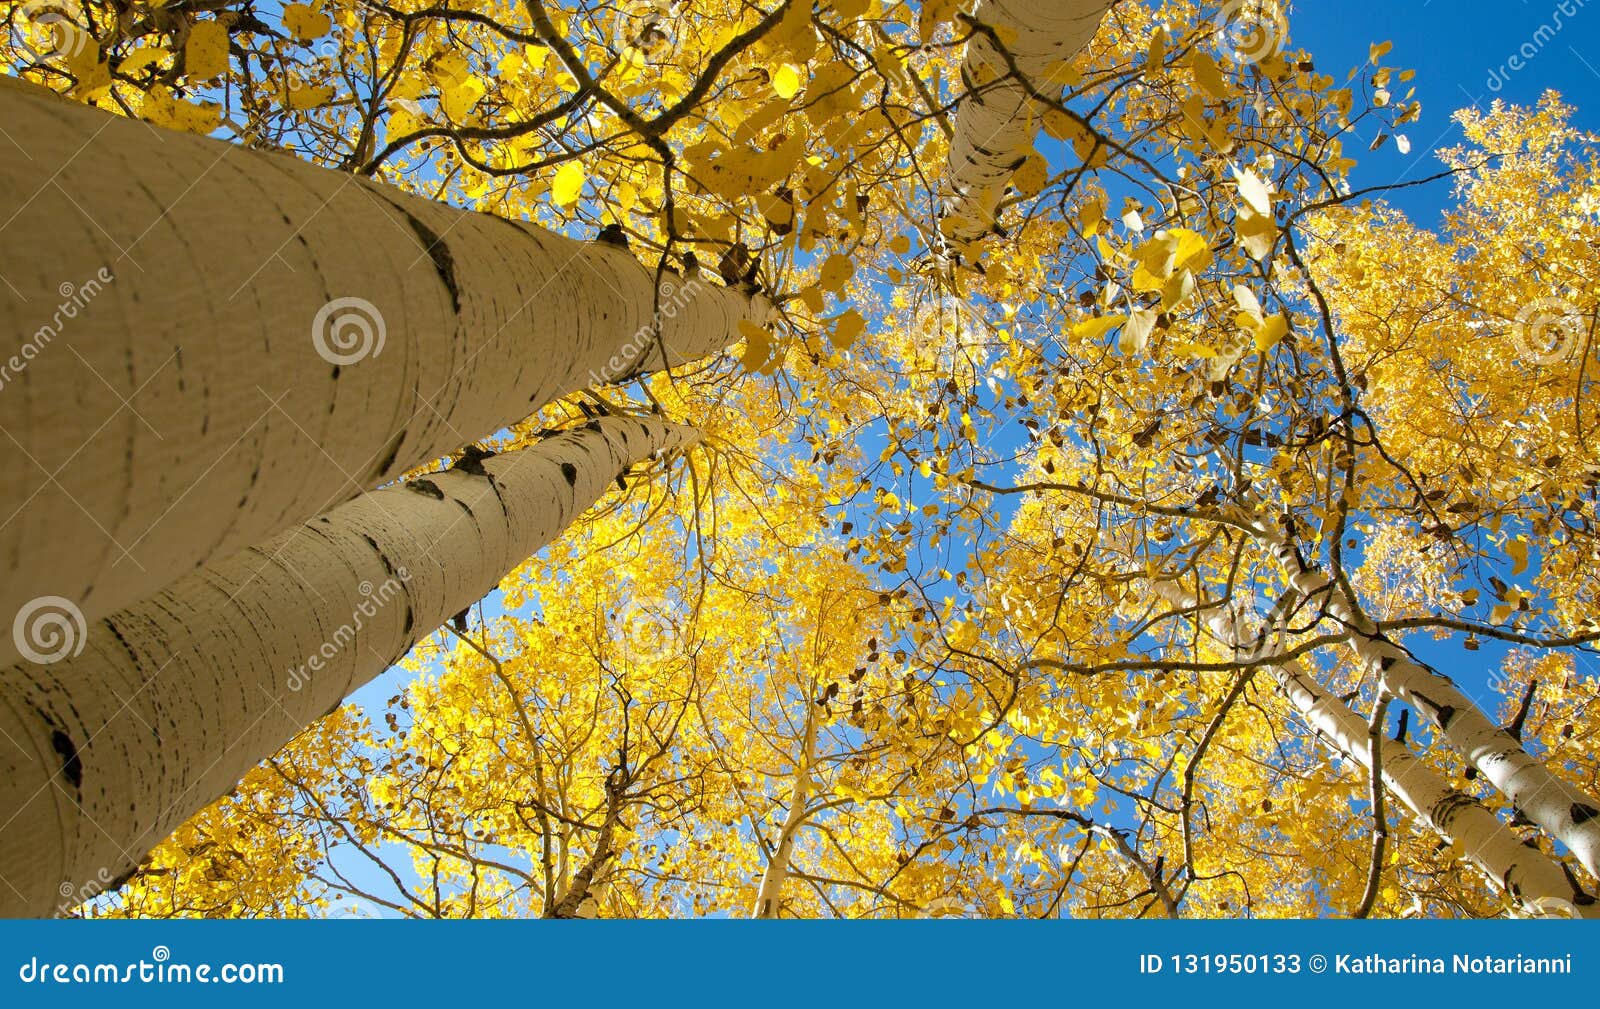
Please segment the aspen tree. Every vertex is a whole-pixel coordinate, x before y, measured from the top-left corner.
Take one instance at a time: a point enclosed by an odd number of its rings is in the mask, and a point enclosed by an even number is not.
[[[54,664],[13,666],[0,674],[0,729],[19,744],[0,753],[0,807],[8,811],[0,840],[0,914],[47,914],[64,886],[128,874],[146,851],[186,818],[231,788],[246,772],[407,652],[418,639],[493,589],[506,572],[553,539],[629,467],[687,444],[688,430],[656,419],[603,418],[586,427],[356,498],[311,521],[183,577],[157,595],[93,625],[82,654]]]
[[[0,530],[0,611],[8,622],[30,600],[45,594],[70,600],[91,621],[137,601],[206,561],[234,553],[338,503],[525,418],[559,395],[705,357],[739,339],[738,324],[764,311],[749,295],[667,272],[660,279],[622,248],[573,240],[531,224],[465,211],[290,157],[160,129],[69,102],[13,81],[0,89],[0,116],[14,142],[0,147],[0,215],[8,242],[26,234],[28,257],[7,262],[0,298],[0,327],[32,337],[23,367],[7,377],[0,411],[0,496],[16,511]],[[0,643],[0,663],[18,658],[8,634]]]

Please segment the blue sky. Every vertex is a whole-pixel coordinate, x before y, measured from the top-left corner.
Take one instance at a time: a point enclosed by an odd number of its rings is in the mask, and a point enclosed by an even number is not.
[[[1600,3],[1583,0],[1406,0],[1395,3],[1359,3],[1300,0],[1290,15],[1291,43],[1314,52],[1319,70],[1341,79],[1366,59],[1369,43],[1390,40],[1395,48],[1383,60],[1387,65],[1416,69],[1417,98],[1423,102],[1423,119],[1407,128],[1413,151],[1402,156],[1392,144],[1362,157],[1353,182],[1360,187],[1429,176],[1441,169],[1435,151],[1459,143],[1460,133],[1449,118],[1458,108],[1487,105],[1498,97],[1512,104],[1533,104],[1545,90],[1554,89],[1578,109],[1573,125],[1600,132],[1600,104],[1585,100],[1600,89]],[[1450,196],[1448,183],[1397,192],[1387,197],[1421,224],[1432,223]],[[1508,67],[1514,55],[1525,64],[1519,72]],[[1535,51],[1531,58],[1522,58],[1524,45]]]

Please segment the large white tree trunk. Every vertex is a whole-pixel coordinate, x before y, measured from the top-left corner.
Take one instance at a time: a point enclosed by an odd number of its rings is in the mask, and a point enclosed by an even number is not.
[[[995,31],[1004,44],[1003,53],[985,32],[974,32],[969,40],[962,73],[965,96],[959,101],[948,161],[945,233],[956,242],[968,242],[994,229],[997,209],[1011,178],[1032,148],[1040,110],[1026,87],[1013,76],[1006,55],[1038,94],[1059,95],[1064,80],[1051,76],[1058,65],[1075,57],[1095,34],[1113,0],[979,0],[972,20]]]
[[[0,327],[14,343],[0,355],[0,619],[8,629],[20,608],[38,596],[64,596],[92,621],[137,601],[206,561],[235,552],[521,419],[562,393],[628,378],[663,364],[700,359],[737,340],[739,319],[764,317],[765,303],[711,283],[668,274],[658,295],[654,273],[620,247],[572,240],[527,223],[467,212],[286,156],[171,132],[56,99],[13,81],[0,86],[0,239],[8,249],[0,273]],[[0,665],[17,660],[12,634],[0,634]]]
[[[187,817],[234,786],[244,773],[405,653],[421,637],[496,587],[503,575],[555,537],[630,465],[686,442],[688,431],[655,419],[605,418],[583,429],[550,437],[536,445],[363,495],[297,528],[180,578],[158,594],[92,626],[83,654],[52,665],[18,665],[0,673],[0,738],[15,741],[0,745],[0,816],[0,915],[45,915],[83,882],[121,877]]]
[[[1456,790],[1396,739],[1384,738],[1380,750],[1381,778],[1389,793],[1446,842],[1459,844],[1468,860],[1531,915],[1574,914],[1583,918],[1600,918],[1600,906],[1576,889],[1559,866],[1536,848],[1527,847],[1492,812],[1476,800]],[[1372,773],[1368,724],[1344,702],[1328,693],[1300,659],[1265,666],[1283,695],[1332,752]],[[1205,624],[1215,638],[1227,648],[1242,649],[1237,623],[1220,609]],[[1196,606],[1195,594],[1171,581],[1153,583],[1155,593],[1181,610]],[[1258,648],[1264,656],[1276,642],[1265,641]]]
[[[1572,851],[1590,873],[1600,879],[1600,802],[1556,776],[1546,765],[1529,754],[1519,742],[1494,723],[1450,678],[1416,659],[1404,647],[1382,636],[1377,628],[1327,576],[1306,566],[1284,533],[1272,522],[1252,515],[1251,522],[1287,572],[1293,588],[1354,631],[1350,641],[1357,655],[1377,671],[1382,688],[1425,715],[1438,729],[1446,741],[1534,823]]]
[[[761,879],[751,917],[757,919],[777,918],[782,905],[782,890],[787,879],[798,833],[811,812],[808,808],[813,786],[817,721],[812,704],[807,700],[807,713],[800,754],[796,761],[794,782],[792,786],[786,816],[780,828],[777,840]]]

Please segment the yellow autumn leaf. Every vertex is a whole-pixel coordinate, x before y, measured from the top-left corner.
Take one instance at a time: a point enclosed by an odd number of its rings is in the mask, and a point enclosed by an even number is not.
[[[336,91],[331,85],[313,85],[300,83],[289,88],[288,103],[292,109],[303,110],[323,106],[331,101]]]
[[[221,123],[221,107],[214,103],[195,104],[175,98],[169,89],[162,85],[158,85],[148,92],[142,111],[145,118],[157,125],[172,129],[203,135],[215,129]]]
[[[1513,560],[1512,576],[1521,575],[1528,567],[1529,542],[1525,537],[1518,535],[1508,540],[1505,545],[1506,552]]]
[[[192,25],[185,47],[185,72],[192,80],[209,80],[227,72],[229,65],[229,37],[226,29],[218,20],[199,21]]]
[[[1141,309],[1130,314],[1118,338],[1118,347],[1121,352],[1129,356],[1141,354],[1146,350],[1158,316],[1154,309]]]
[[[848,349],[865,329],[866,322],[864,318],[857,310],[851,309],[836,317],[830,337],[832,344],[839,349]]]
[[[823,290],[838,293],[854,274],[855,266],[850,257],[836,253],[828,257],[821,267],[819,283]]]
[[[774,342],[773,335],[766,329],[747,319],[739,320],[738,328],[747,343],[740,362],[746,371],[753,372],[760,370],[771,359]]]
[[[331,29],[331,19],[326,15],[305,4],[291,3],[284,6],[281,18],[284,28],[299,40],[305,42],[313,41],[327,34]]]
[[[1097,340],[1113,329],[1127,322],[1127,316],[1118,315],[1089,318],[1073,325],[1072,334],[1077,338],[1089,341]]]
[[[1256,215],[1270,217],[1272,213],[1272,203],[1270,194],[1265,184],[1255,172],[1249,169],[1239,169],[1234,172],[1237,188],[1242,200]]]
[[[553,202],[562,207],[570,206],[577,202],[586,181],[586,174],[582,164],[576,161],[568,161],[556,172],[550,191]]]
[[[786,100],[794,97],[798,93],[800,86],[800,75],[794,66],[785,64],[774,73],[772,79],[772,86],[775,93],[781,98]]]
[[[126,77],[136,78],[148,67],[166,58],[169,54],[166,49],[159,46],[140,46],[127,55],[118,66],[118,72]]]
[[[1264,319],[1258,326],[1252,328],[1254,346],[1257,351],[1263,353],[1269,350],[1284,338],[1289,330],[1288,320],[1282,312]]]

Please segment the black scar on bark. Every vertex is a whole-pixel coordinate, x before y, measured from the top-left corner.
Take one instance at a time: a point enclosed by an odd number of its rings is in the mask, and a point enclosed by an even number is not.
[[[405,432],[401,431],[397,433],[385,447],[383,455],[369,475],[369,479],[375,479],[384,475],[394,463],[404,440]]]
[[[112,619],[106,619],[104,623],[133,662],[136,668],[139,662],[139,656]]]
[[[400,202],[390,199],[390,203],[404,216],[409,226],[421,242],[441,281],[450,295],[453,313],[459,314],[461,306],[459,286],[456,278],[453,257],[442,237],[434,232]]]
[[[83,775],[81,761],[78,751],[70,736],[59,729],[54,729],[51,738],[52,746],[62,760],[62,773],[77,791],[81,791]]]
[[[445,499],[445,494],[435,483],[426,479],[417,479],[406,483],[405,488],[433,499],[441,501]]]
[[[398,573],[386,554],[380,547],[378,543],[372,536],[362,533],[362,537],[377,556],[388,575],[393,576]]]
[[[488,451],[475,444],[466,447],[457,461],[452,465],[452,469],[457,469],[472,475],[489,479],[492,483],[493,479],[483,464],[484,460],[491,458],[497,453]]]
[[[568,461],[561,464],[562,474],[570,486],[575,486],[578,471],[576,466]]]
[[[1600,811],[1585,803],[1574,803],[1568,812],[1575,824],[1584,824],[1600,815]]]

